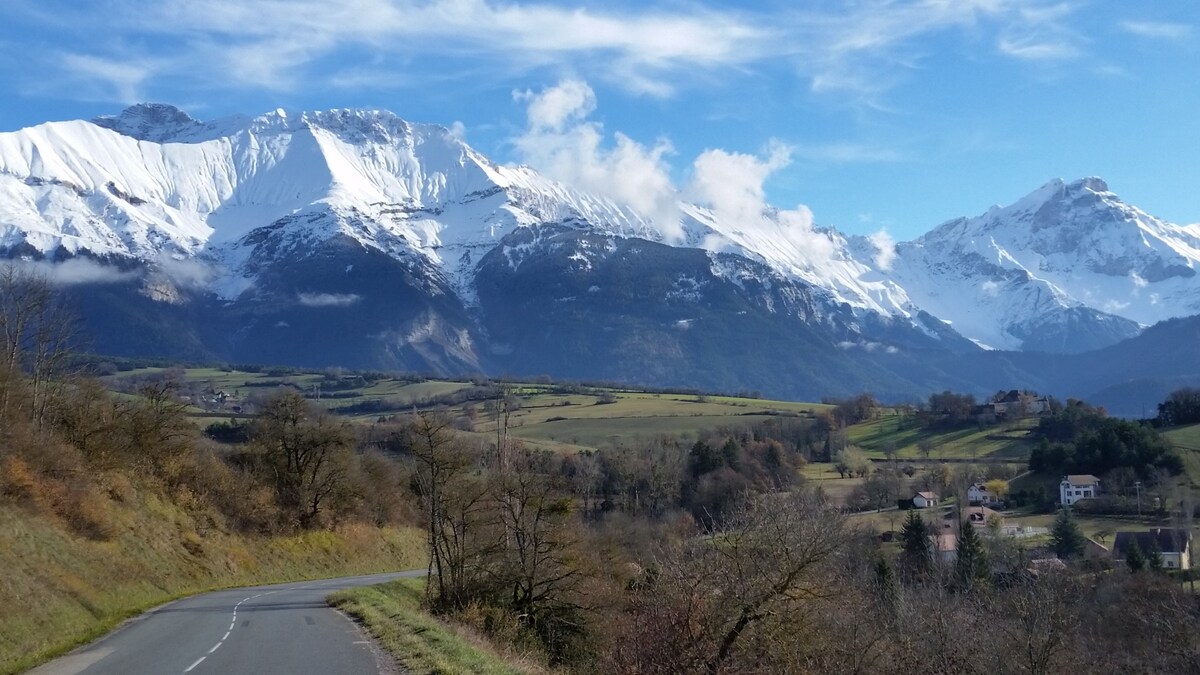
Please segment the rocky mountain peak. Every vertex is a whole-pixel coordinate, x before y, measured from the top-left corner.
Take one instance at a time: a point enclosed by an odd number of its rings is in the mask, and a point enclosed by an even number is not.
[[[97,117],[91,120],[94,124],[143,141],[164,142],[179,136],[184,133],[201,129],[203,125],[178,107],[162,103],[139,103],[127,108],[117,115]]]

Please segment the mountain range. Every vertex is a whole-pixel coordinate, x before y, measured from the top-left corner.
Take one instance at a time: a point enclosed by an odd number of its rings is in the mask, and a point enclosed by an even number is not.
[[[916,240],[897,244],[802,223],[780,211],[732,215],[709,204],[678,201],[678,221],[666,226],[628,204],[551,180],[529,167],[497,165],[445,127],[410,123],[384,110],[277,111],[201,123],[173,106],[141,103],[111,117],[43,124],[0,135],[0,256],[38,267],[74,298],[98,353],[198,360],[413,370],[439,374],[516,374],[759,392],[805,398],[869,390],[888,398],[913,398],[943,387],[980,393],[1023,386],[1061,395],[1147,396],[1169,385],[1200,379],[1194,316],[1200,314],[1200,225],[1172,225],[1122,202],[1100,178],[1049,182],[1013,204],[943,223]],[[1171,345],[1165,360],[1144,353]]]

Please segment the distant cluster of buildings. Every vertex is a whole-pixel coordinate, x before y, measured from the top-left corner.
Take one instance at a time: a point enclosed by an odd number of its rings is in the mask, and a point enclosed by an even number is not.
[[[1134,544],[1147,556],[1153,551],[1161,556],[1163,567],[1168,570],[1191,570],[1191,534],[1187,529],[1155,528],[1143,531],[1124,531],[1115,533],[1112,548],[1087,538],[1084,559],[1115,562],[1124,561]],[[988,489],[986,483],[974,483],[968,487],[966,495],[968,505],[961,511],[961,517],[971,526],[1018,538],[1044,533],[1046,528],[1033,528],[1007,524],[1000,510],[1004,505],[1001,496]],[[1100,493],[1101,479],[1091,474],[1065,475],[1059,485],[1060,504],[1071,507],[1081,500],[1096,498]],[[938,532],[931,537],[935,552],[940,560],[951,563],[955,558],[957,549],[956,523],[946,522]],[[940,506],[943,502],[935,492],[921,490],[912,497],[912,506],[918,509],[927,509]],[[946,518],[953,520],[953,513],[948,513]]]

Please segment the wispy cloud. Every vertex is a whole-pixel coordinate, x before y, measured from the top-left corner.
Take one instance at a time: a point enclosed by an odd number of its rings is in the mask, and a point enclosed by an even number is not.
[[[1119,27],[1126,32],[1137,36],[1156,39],[1181,40],[1188,38],[1192,33],[1192,26],[1185,24],[1179,23],[1152,21],[1142,21],[1126,20],[1119,23]]]
[[[894,148],[864,143],[848,142],[834,142],[819,144],[801,144],[792,147],[792,155],[797,158],[828,164],[831,163],[842,164],[895,162],[904,160],[903,153]]]
[[[1002,38],[998,43],[999,50],[1004,54],[1015,58],[1032,61],[1069,59],[1078,56],[1079,52],[1075,46],[1065,42],[1049,41],[1032,37],[1026,38]]]
[[[344,307],[353,305],[357,303],[361,300],[361,296],[354,294],[316,293],[297,293],[297,300],[301,305],[309,307]]]
[[[76,89],[76,95],[83,94],[88,98],[116,100],[126,104],[142,100],[142,86],[155,72],[154,67],[147,61],[103,57],[84,54],[66,53],[61,55],[60,62],[62,68],[80,89]]]
[[[485,0],[361,0],[350,4],[313,0],[216,0],[202,3],[180,0],[134,3],[130,18],[143,31],[161,33],[183,33],[196,38],[191,46],[226,64],[226,71],[243,84],[289,90],[299,81],[296,72],[340,49],[365,49],[375,52],[408,54],[419,53],[492,59],[520,70],[573,63],[600,63],[631,89],[664,95],[672,89],[670,74],[682,66],[716,68],[754,60],[763,56],[761,46],[773,42],[770,31],[729,11],[707,10],[599,10],[567,7],[537,2],[496,3]]]
[[[45,277],[52,285],[69,286],[87,284],[104,284],[129,282],[137,278],[137,273],[96,262],[91,259],[79,257],[56,263],[45,261],[25,263],[34,272]]]
[[[480,69],[501,77],[520,78],[532,72],[573,73],[638,94],[665,98],[715,72],[742,72],[770,64],[789,63],[814,92],[844,94],[879,106],[879,97],[920,66],[932,37],[952,33],[988,52],[1024,60],[1064,59],[1080,53],[1080,40],[1068,27],[1074,5],[1052,0],[865,0],[817,5],[822,9],[729,9],[726,5],[689,3],[646,8],[628,4],[571,7],[545,1],[447,0],[358,0],[350,4],[316,0],[121,0],[100,4],[45,0],[44,7],[22,3],[24,20],[41,23],[54,31],[77,31],[80,47],[54,64],[68,83],[92,77],[105,83],[112,98],[131,101],[159,82],[180,82],[217,91],[237,87],[286,92],[306,85],[416,87],[415,79],[396,75],[412,58],[435,57],[449,69]],[[364,68],[345,70],[347,59],[368,64]],[[104,42],[86,39],[85,34],[112,36]],[[1155,24],[1138,23],[1141,30],[1155,30]],[[423,72],[425,77],[445,77],[445,73]]]
[[[939,35],[954,34],[969,42],[975,51],[1024,60],[1065,59],[1078,55],[1080,39],[1068,25],[1074,6],[1065,2],[1034,0],[861,0],[824,13],[809,13],[798,16],[789,28],[799,46],[797,60],[801,72],[810,78],[812,90],[819,93],[846,93],[857,96],[862,103],[880,108],[879,96],[901,82],[926,59],[929,39]]]

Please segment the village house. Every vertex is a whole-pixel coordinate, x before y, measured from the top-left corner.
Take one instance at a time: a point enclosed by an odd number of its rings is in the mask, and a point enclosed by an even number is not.
[[[1125,560],[1129,548],[1135,541],[1140,550],[1147,556],[1154,550],[1160,551],[1164,569],[1186,570],[1190,568],[1190,544],[1191,534],[1187,530],[1164,528],[1157,528],[1147,531],[1125,531],[1116,533],[1112,550],[1113,559],[1119,561]]]
[[[962,517],[970,524],[977,528],[981,528],[985,527],[994,519],[1003,528],[1004,521],[1002,516],[995,510],[982,506],[970,506],[964,510]]]
[[[967,488],[967,500],[970,505],[983,505],[987,506],[996,504],[1000,501],[997,495],[987,489],[985,483],[974,483]]]
[[[1082,475],[1066,475],[1060,483],[1060,503],[1066,506],[1070,506],[1082,499],[1094,498],[1098,495],[1100,479],[1093,475],[1084,474]]]
[[[936,493],[925,491],[916,493],[912,500],[914,508],[920,509],[929,508],[938,505],[939,499],[938,495]]]
[[[1017,390],[1012,390],[982,406],[982,413],[993,415],[996,419],[1013,419],[1041,415],[1049,411],[1050,407],[1048,398],[1024,393]]]

